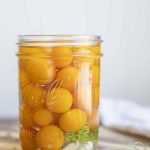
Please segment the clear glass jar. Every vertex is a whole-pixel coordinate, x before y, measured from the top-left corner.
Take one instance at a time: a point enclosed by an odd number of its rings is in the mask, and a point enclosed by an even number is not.
[[[20,137],[21,145],[23,150],[95,150],[98,140],[99,116],[99,102],[100,80],[100,59],[101,55],[100,46],[101,41],[99,36],[87,36],[57,35],[24,35],[19,37],[19,43],[18,41],[19,48],[18,52],[19,66],[19,111],[20,133]]]

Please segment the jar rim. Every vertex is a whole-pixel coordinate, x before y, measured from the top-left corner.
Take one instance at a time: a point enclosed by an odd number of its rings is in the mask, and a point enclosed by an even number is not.
[[[76,46],[97,45],[101,43],[102,41],[100,36],[94,35],[18,35],[18,43],[16,43],[20,46]]]

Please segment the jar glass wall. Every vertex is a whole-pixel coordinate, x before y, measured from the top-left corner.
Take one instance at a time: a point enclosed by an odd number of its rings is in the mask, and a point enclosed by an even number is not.
[[[98,141],[99,115],[100,78],[100,59],[101,55],[100,46],[100,37],[94,36],[82,36],[60,35],[55,36],[41,35],[37,36],[33,35],[27,35],[23,36],[19,36],[19,44],[18,56],[19,64],[19,114],[20,136],[21,145],[23,150],[53,150],[82,149],[95,150]]]

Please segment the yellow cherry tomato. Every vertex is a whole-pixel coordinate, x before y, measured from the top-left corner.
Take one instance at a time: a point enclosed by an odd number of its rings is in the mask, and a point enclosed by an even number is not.
[[[45,126],[52,122],[53,117],[51,113],[46,109],[41,109],[39,110],[35,112],[34,112],[33,116],[33,120],[36,125],[41,126]]]
[[[61,86],[64,88],[69,89],[67,90],[71,91],[75,88],[77,81],[78,72],[76,68],[74,67],[69,67],[65,68],[58,72],[57,77],[59,83],[60,81]]]
[[[87,117],[85,112],[83,110],[79,109],[72,109],[68,111],[61,115],[61,116],[59,120],[59,124],[62,130],[66,131],[67,132],[76,132],[81,129],[85,125],[87,121]]]
[[[53,89],[47,93],[46,98],[46,105],[48,109],[52,112],[58,113],[62,113],[65,112],[71,108],[73,102],[73,98],[71,93],[67,90],[63,88],[55,88]]]
[[[32,47],[24,46],[20,46],[19,49],[19,53],[22,54],[23,54],[23,55],[19,57],[20,61],[20,66],[23,68],[25,68],[26,64],[28,61],[30,56],[34,56],[33,55],[37,57],[37,58],[43,56],[45,56],[52,51],[52,48],[48,47]]]
[[[20,69],[19,77],[20,87],[22,88],[26,85],[30,83],[29,79],[26,73],[23,69]]]
[[[60,68],[65,67],[71,64],[73,58],[71,48],[66,46],[62,47],[54,47],[53,49],[53,53],[54,61],[56,65],[57,68]]]
[[[56,73],[54,64],[51,60],[42,58],[37,58],[39,57],[35,58],[29,59],[26,65],[26,70],[31,80],[37,83],[42,84],[46,84],[54,80],[55,78]]]
[[[25,86],[22,90],[22,95],[23,101],[28,108],[30,109],[34,109],[39,107],[43,105],[44,103],[43,94],[44,96],[45,91],[41,88],[37,86],[31,85],[33,84],[29,84]]]
[[[32,127],[34,124],[32,120],[32,115],[30,111],[24,106],[23,105],[20,109],[20,112],[19,119],[22,126],[28,128]]]
[[[38,147],[35,141],[36,131],[32,129],[33,130],[29,129],[21,128],[20,131],[21,147],[22,145],[23,150],[36,150]]]
[[[54,125],[48,125],[50,126],[46,126],[42,128],[37,132],[36,137],[36,141],[40,148],[45,149],[61,149],[61,147],[62,147],[64,143],[64,139],[65,139],[63,131],[58,127]]]

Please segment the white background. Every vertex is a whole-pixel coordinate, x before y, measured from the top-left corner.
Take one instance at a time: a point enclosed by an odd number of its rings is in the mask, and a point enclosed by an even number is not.
[[[150,104],[150,0],[0,0],[0,116],[16,116],[18,103],[17,82],[17,59],[15,56],[17,49],[16,43],[18,34],[93,34],[100,35],[104,41],[102,45],[102,50],[105,56],[102,58],[101,91],[102,97],[110,97],[116,99],[122,98],[137,101],[143,104]]]

